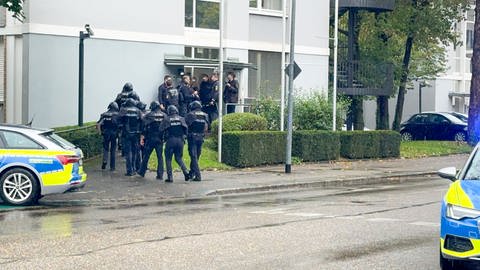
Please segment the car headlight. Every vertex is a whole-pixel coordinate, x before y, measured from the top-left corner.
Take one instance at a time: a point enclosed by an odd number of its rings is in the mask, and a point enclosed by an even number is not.
[[[474,219],[478,217],[480,217],[480,211],[478,210],[466,208],[454,205],[448,204],[447,207],[446,212],[446,216],[452,219],[459,220],[465,218],[470,218]]]

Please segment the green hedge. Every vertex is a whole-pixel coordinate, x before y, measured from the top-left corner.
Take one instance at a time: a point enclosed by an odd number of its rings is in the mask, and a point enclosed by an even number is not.
[[[340,155],[343,157],[352,159],[375,158],[396,157],[400,157],[400,149],[401,137],[399,133],[394,131],[352,131],[348,132],[340,132]]]
[[[75,127],[70,129],[60,128],[55,128],[57,134],[75,145],[82,149],[85,158],[90,158],[98,155],[102,153],[103,146],[102,145],[102,137],[96,129],[94,124],[82,127]]]
[[[286,132],[268,131],[234,131],[232,132],[225,132],[223,135],[223,145],[222,150],[223,162],[231,166],[238,167],[244,167],[281,163],[285,161]]]
[[[267,130],[267,120],[261,116],[250,113],[233,113],[223,116],[222,120],[223,126],[223,132],[236,131],[258,131]],[[211,129],[211,133],[215,139],[218,134],[218,120],[215,120],[212,124]]]
[[[304,161],[316,161],[335,160],[339,158],[340,154],[340,137],[337,132],[327,131],[295,131],[293,134],[293,138],[292,155],[299,158]]]
[[[321,131],[295,131],[293,135],[292,155],[299,158],[304,161],[313,161],[336,160],[341,156],[349,159],[399,157],[400,153],[400,134],[392,131],[367,131],[343,132]],[[284,163],[285,157],[286,133],[275,131],[237,131],[224,133],[223,138],[222,156],[225,163],[231,166],[238,167],[259,166],[257,165]]]

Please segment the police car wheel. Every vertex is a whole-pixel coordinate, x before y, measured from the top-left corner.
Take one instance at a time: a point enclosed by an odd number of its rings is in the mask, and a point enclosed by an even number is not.
[[[20,168],[15,168],[10,170],[9,170],[2,175],[0,179],[0,197],[4,203],[12,205],[29,205],[34,203],[37,201],[39,188],[38,187],[38,183],[34,176],[28,171],[24,169]]]

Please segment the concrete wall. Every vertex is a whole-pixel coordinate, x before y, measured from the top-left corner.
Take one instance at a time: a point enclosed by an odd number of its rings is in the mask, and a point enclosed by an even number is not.
[[[76,0],[28,0],[27,23],[44,24],[62,26],[76,26],[83,27],[84,24],[88,23],[96,28],[103,29],[113,29],[120,31],[159,33],[167,35],[183,35],[184,27],[184,15],[185,10],[184,1],[158,0],[137,0],[133,2],[128,0],[84,0],[80,1]]]
[[[143,101],[148,103],[156,97],[157,86],[161,83],[164,74],[169,72],[163,63],[164,53],[183,53],[183,46],[146,43],[91,39],[85,41],[85,51],[84,122],[95,121],[120,90],[125,82],[130,81]],[[52,127],[66,125],[73,125],[77,123],[78,85],[78,38],[38,35],[24,35],[29,43],[28,89],[30,102],[28,108],[29,118],[35,115],[34,125]]]

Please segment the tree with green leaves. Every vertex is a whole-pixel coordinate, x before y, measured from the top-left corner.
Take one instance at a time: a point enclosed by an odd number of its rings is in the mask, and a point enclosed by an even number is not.
[[[366,14],[362,17],[360,38],[360,54],[363,60],[393,63],[395,78],[395,85],[397,89],[397,102],[392,129],[399,131],[402,118],[406,91],[414,80],[432,79],[445,71],[446,61],[446,47],[452,44],[459,45],[457,40],[458,34],[452,26],[464,19],[463,13],[469,6],[469,0],[396,0],[396,5],[394,11],[380,14]],[[377,128],[384,129],[388,122],[388,97],[377,97]]]
[[[403,54],[399,78],[399,86],[397,96],[397,102],[392,129],[399,131],[402,118],[407,84],[414,79],[433,77],[440,72],[445,61],[445,50],[438,45],[448,46],[453,43],[457,43],[458,34],[452,26],[458,22],[464,20],[464,13],[469,5],[469,0],[397,0],[398,6],[391,16],[399,16],[396,21],[400,22],[397,34],[402,36],[404,41]],[[426,58],[414,58],[419,55],[423,55]],[[438,51],[441,53],[432,55],[434,51]]]
[[[472,64],[472,75],[470,93],[469,116],[468,124],[469,142],[473,145],[479,142],[480,138],[480,0],[476,0],[475,17],[474,30],[474,34],[473,55],[471,60]]]
[[[0,0],[1,7],[2,6],[6,8],[10,11],[13,12],[13,17],[21,21],[25,20],[25,16],[23,12],[23,0]]]

